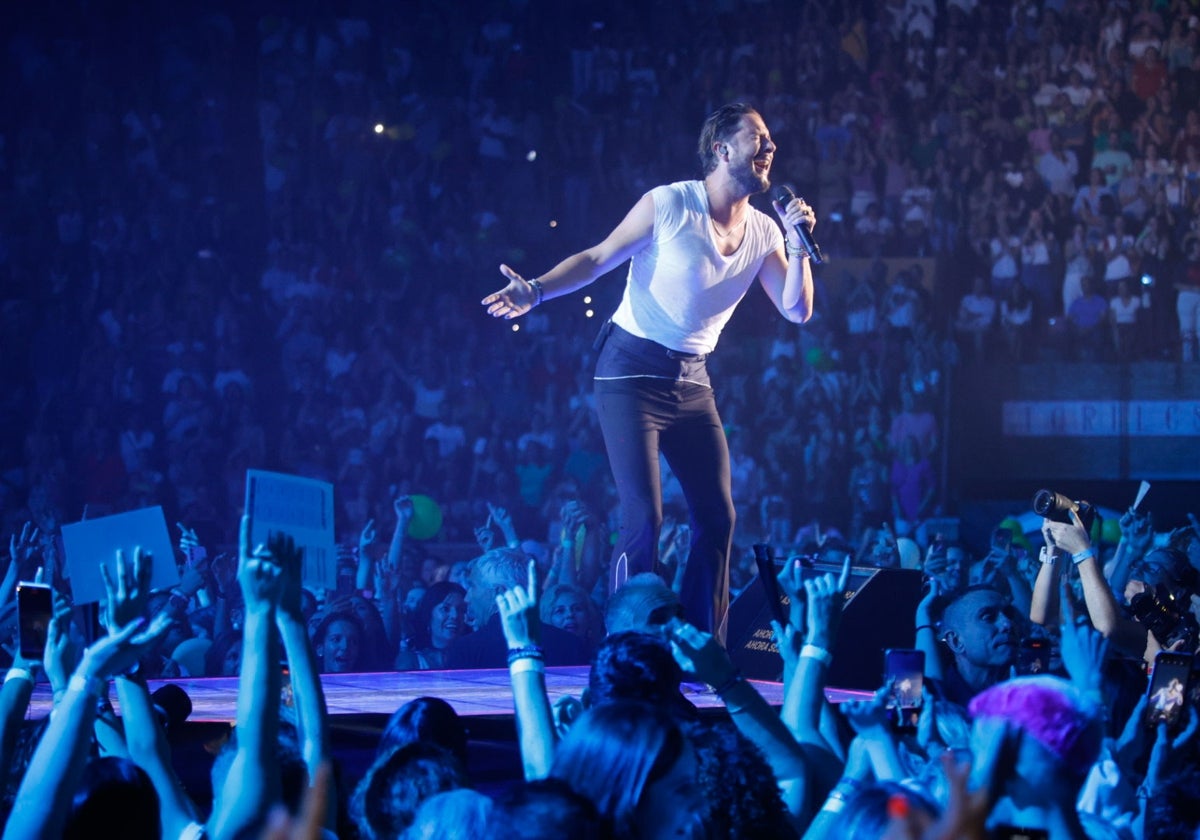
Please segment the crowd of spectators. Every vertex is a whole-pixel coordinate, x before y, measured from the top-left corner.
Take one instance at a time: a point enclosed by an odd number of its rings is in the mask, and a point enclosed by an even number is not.
[[[665,655],[723,692],[742,734],[593,708],[556,752],[535,691],[522,729],[529,785],[501,802],[466,795],[464,769],[430,746],[388,745],[349,806],[362,834],[399,832],[416,811],[386,800],[400,791],[461,789],[437,811],[494,823],[604,818],[621,836],[670,834],[667,813],[704,813],[716,836],[746,836],[724,819],[816,828],[848,799],[877,811],[907,790],[907,825],[979,812],[956,764],[931,761],[940,748],[965,749],[967,713],[983,721],[1027,701],[1058,708],[1086,734],[1029,729],[1042,767],[1071,770],[1055,786],[1008,788],[1016,746],[994,732],[977,745],[1006,815],[1052,814],[1057,835],[1086,777],[1091,814],[1148,818],[1133,791],[1179,784],[1163,802],[1188,801],[1186,761],[1194,728],[1155,738],[1147,767],[1128,698],[1140,675],[1114,672],[1104,684],[1002,683],[1017,634],[1058,625],[1047,569],[1021,550],[985,550],[978,564],[920,527],[939,513],[947,372],[954,365],[1002,361],[1196,359],[1200,304],[1200,110],[1200,20],[1188,2],[898,0],[876,3],[421,3],[367,3],[342,16],[193,3],[135,18],[105,4],[19,12],[3,39],[11,83],[0,94],[0,312],[3,533],[14,535],[3,627],[15,628],[10,586],[38,568],[66,596],[60,525],[157,503],[183,525],[180,587],[149,597],[130,563],[101,637],[77,663],[66,653],[72,625],[61,612],[46,670],[63,703],[31,759],[23,782],[54,794],[19,796],[12,835],[45,833],[84,778],[101,787],[111,773],[153,788],[166,834],[203,820],[171,785],[149,703],[125,673],[136,658],[141,676],[240,675],[249,692],[207,830],[218,836],[247,831],[279,797],[277,776],[246,782],[276,745],[274,647],[285,648],[298,701],[294,748],[311,782],[328,750],[317,671],[499,666],[516,640],[550,664],[627,658],[649,674]],[[683,625],[651,640],[619,637],[629,612],[671,610],[671,588],[643,580],[620,600],[604,591],[614,494],[592,407],[590,341],[620,290],[616,277],[510,325],[484,318],[477,304],[503,261],[536,272],[553,255],[598,239],[648,187],[693,176],[692,139],[706,112],[733,99],[756,103],[780,148],[775,180],[797,183],[815,205],[828,266],[817,270],[816,318],[803,328],[778,323],[751,297],[717,350],[738,512],[736,587],[749,579],[751,542],[913,568],[917,539],[944,591],[917,611],[930,680],[945,686],[923,736],[887,745],[877,704],[844,707],[860,741],[819,729],[819,667],[837,620],[800,614],[778,632],[790,692],[782,728],[759,710],[713,641]],[[246,470],[258,466],[332,482],[344,573],[333,592],[301,590],[284,541],[256,553],[236,539]],[[1075,600],[1120,653],[1153,662],[1159,641],[1121,611],[1147,589],[1190,603],[1198,539],[1174,534],[1168,559],[1123,540],[1109,566],[1077,560]],[[137,726],[125,725],[131,767],[84,762],[95,704],[86,701],[111,676]],[[758,744],[767,763],[744,765],[745,782],[775,776],[781,799],[741,797],[754,815],[715,808],[746,790],[717,790],[741,736]],[[690,532],[668,477],[661,576],[678,580]],[[1062,660],[1077,683],[1081,656],[1104,660],[1095,638],[1066,624]],[[444,522],[435,543],[410,538],[416,495],[434,499]],[[1062,743],[1097,743],[1096,692],[1120,689],[1125,705],[1113,705],[1103,754]],[[33,663],[19,663],[5,690],[6,740]],[[968,579],[1020,610],[948,600]],[[611,738],[635,725],[647,753],[615,757]],[[1092,550],[1078,534],[1046,534],[1074,557]],[[524,558],[533,557],[543,584],[526,583]],[[703,793],[677,785],[677,776],[707,780]],[[537,667],[517,666],[513,680],[536,680]],[[522,639],[514,615],[541,626]],[[846,763],[838,788],[822,773]]]

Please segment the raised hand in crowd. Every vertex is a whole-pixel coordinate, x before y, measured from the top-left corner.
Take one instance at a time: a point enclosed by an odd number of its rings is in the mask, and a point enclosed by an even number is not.
[[[1113,593],[1123,592],[1134,568],[1151,549],[1154,537],[1153,518],[1151,511],[1139,512],[1130,507],[1120,518],[1121,537],[1112,560],[1105,572]]]
[[[249,516],[243,516],[239,532],[238,582],[244,604],[243,643],[236,718],[237,743],[223,781],[214,779],[214,808],[205,829],[213,837],[232,837],[259,823],[279,799],[281,790],[280,767],[275,755],[279,724],[279,699],[281,692],[281,675],[279,667],[280,641],[276,621],[276,610],[282,596],[285,583],[281,566],[275,559],[292,551],[289,537],[271,534],[266,545],[251,546],[252,523]]]
[[[878,689],[870,699],[848,700],[840,704],[839,709],[856,733],[856,739],[862,741],[863,749],[870,761],[871,770],[876,781],[898,781],[906,775],[900,757],[886,701],[894,694],[894,686],[888,684]]]
[[[160,823],[164,837],[176,837],[197,824],[197,809],[184,790],[172,766],[170,749],[140,668],[136,666],[119,675],[116,685],[122,712],[122,733],[129,758],[146,773],[158,797]],[[122,551],[117,551],[114,569],[102,564],[101,571],[105,587],[104,623],[110,634],[119,632],[120,628],[132,622],[146,619],[152,568],[152,556],[136,546],[131,562],[127,562]],[[169,605],[154,621],[170,624],[173,609]],[[51,642],[47,643],[47,658],[49,662]]]
[[[39,529],[31,522],[25,522],[20,534],[14,533],[10,536],[9,549],[9,561],[3,577],[0,581],[0,607],[5,606],[13,597],[18,579],[33,580],[36,573],[34,562],[41,549]]]
[[[1143,828],[1146,820],[1146,810],[1151,804],[1163,781],[1183,769],[1193,753],[1192,744],[1200,727],[1200,713],[1194,703],[1186,703],[1186,723],[1179,733],[1172,733],[1166,721],[1160,721],[1155,730],[1155,737],[1143,781],[1137,792],[1139,811],[1135,824],[1135,834],[1140,837],[1144,836]]]
[[[1060,522],[1049,519],[1043,521],[1043,537],[1052,554],[1061,554],[1067,558],[1079,575],[1089,618],[1094,627],[1105,637],[1111,639],[1114,646],[1129,655],[1141,656],[1150,662],[1161,647],[1160,643],[1137,622],[1123,615],[1103,574],[1089,535],[1076,513],[1072,509],[1069,522]],[[1055,566],[1045,562],[1039,574],[1039,583],[1044,580],[1043,575],[1053,575]]]
[[[506,508],[498,506],[488,502],[487,504],[491,520],[500,531],[506,546],[510,548],[517,548],[521,544],[511,515]]]
[[[778,780],[785,803],[792,816],[799,820],[805,817],[808,804],[808,785],[813,784],[816,776],[815,767],[822,759],[812,760],[781,719],[756,689],[742,677],[725,650],[714,637],[679,619],[674,619],[665,626],[673,656],[683,671],[710,685],[722,700],[740,732],[759,747]],[[836,767],[835,778],[842,765],[835,757],[832,762]]]
[[[370,547],[375,542],[376,532],[373,519],[369,519],[360,531],[357,548],[357,561],[355,589],[360,592],[372,587],[374,583],[374,561],[370,553]]]
[[[109,632],[85,650],[70,678],[47,728],[26,770],[5,833],[6,838],[59,836],[72,809],[72,800],[78,789],[88,757],[87,747],[96,717],[98,701],[107,697],[109,680],[135,667],[141,655],[152,647],[170,626],[169,618],[161,615],[152,623],[123,604],[108,612],[109,618],[135,616],[122,626],[109,625]],[[60,644],[62,618],[54,632],[55,644]]]
[[[308,774],[310,785],[316,785],[320,768],[328,764],[332,757],[327,708],[319,675],[317,656],[307,632],[303,604],[303,549],[296,546],[293,538],[285,534],[274,534],[268,542],[271,559],[278,566],[280,587],[276,620],[289,670],[292,702],[296,715],[296,723],[301,752]],[[336,799],[327,797],[324,824],[332,830],[336,827]]]
[[[545,656],[541,646],[541,627],[538,603],[539,597],[537,563],[531,558],[528,562],[528,581],[525,587],[519,585],[508,588],[496,596],[496,605],[508,649],[508,664],[515,708],[519,742],[526,780],[545,778],[550,772],[556,740],[556,726],[545,684],[544,671]]]

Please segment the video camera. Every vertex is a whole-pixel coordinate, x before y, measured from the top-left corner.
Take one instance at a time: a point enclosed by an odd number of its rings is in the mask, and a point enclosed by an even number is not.
[[[1090,532],[1097,516],[1095,508],[1089,503],[1085,501],[1074,501],[1067,497],[1047,489],[1040,489],[1033,498],[1033,508],[1036,514],[1056,522],[1071,524],[1070,512],[1074,510],[1086,531]]]

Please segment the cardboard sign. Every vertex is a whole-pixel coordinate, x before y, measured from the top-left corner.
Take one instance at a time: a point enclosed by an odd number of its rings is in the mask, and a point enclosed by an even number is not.
[[[116,583],[116,551],[123,551],[125,562],[132,565],[135,547],[141,547],[143,554],[150,553],[152,566],[151,583],[152,590],[168,589],[179,583],[179,576],[166,521],[161,507],[157,506],[62,526],[62,533],[67,571],[70,580],[73,602],[77,605],[107,601],[100,566],[105,564]]]
[[[270,532],[283,532],[292,537],[303,552],[302,581],[310,589],[335,589],[337,582],[337,564],[334,529],[333,485],[327,482],[285,474],[256,470],[247,470],[245,511],[251,518],[251,548],[266,543]]]

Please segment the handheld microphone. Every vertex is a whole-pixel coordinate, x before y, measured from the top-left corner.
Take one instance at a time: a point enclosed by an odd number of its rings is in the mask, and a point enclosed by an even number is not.
[[[810,230],[803,225],[797,224],[794,229],[798,235],[803,246],[810,256],[812,263],[821,265],[825,260]],[[781,185],[776,200],[784,207],[797,197],[788,185]]]

